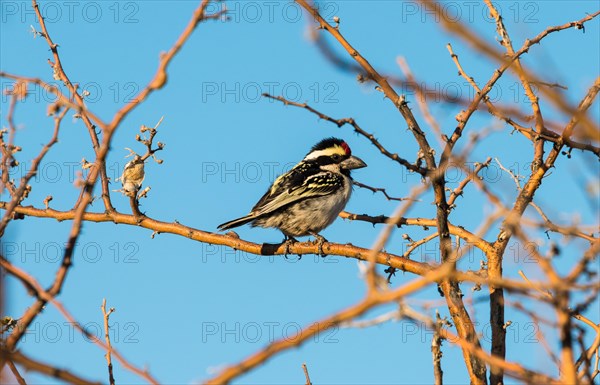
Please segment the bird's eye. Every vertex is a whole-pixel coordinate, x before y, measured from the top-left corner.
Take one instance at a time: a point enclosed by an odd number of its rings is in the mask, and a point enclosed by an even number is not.
[[[341,160],[341,156],[338,154],[334,154],[333,156],[332,154],[332,158],[335,162],[339,162]]]

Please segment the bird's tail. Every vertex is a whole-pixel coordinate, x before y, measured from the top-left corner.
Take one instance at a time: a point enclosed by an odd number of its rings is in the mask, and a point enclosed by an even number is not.
[[[219,225],[218,229],[222,231],[237,227],[248,223],[252,221],[257,218],[254,215],[250,214],[243,217],[232,220]]]

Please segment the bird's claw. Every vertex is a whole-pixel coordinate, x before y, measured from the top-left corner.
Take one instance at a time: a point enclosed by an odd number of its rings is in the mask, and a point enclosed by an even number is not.
[[[323,244],[326,242],[328,242],[324,237],[318,234],[314,233],[315,234],[310,234],[313,235],[315,238],[315,242],[317,243],[318,247],[318,252],[319,256],[324,257],[328,254],[326,254],[324,253],[323,248]]]
[[[284,252],[284,256],[287,260],[288,259],[288,255],[290,252],[290,246],[298,241],[294,238],[290,236],[285,236],[284,245],[285,247]],[[299,260],[303,257],[300,255],[298,255],[299,259],[297,260]]]

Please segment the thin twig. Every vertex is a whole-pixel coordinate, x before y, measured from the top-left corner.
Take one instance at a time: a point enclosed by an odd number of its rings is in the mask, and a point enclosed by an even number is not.
[[[158,71],[148,85],[132,102],[126,105],[117,112],[108,126],[104,128],[104,134],[98,150],[96,154],[95,167],[92,167],[82,189],[83,193],[74,210],[73,222],[66,245],[61,265],[48,292],[54,297],[60,293],[71,265],[73,252],[81,230],[87,207],[92,201],[92,191],[101,173],[102,167],[109,152],[112,138],[117,128],[125,117],[154,91],[163,87],[166,82],[167,75],[166,70],[169,64],[185,43],[200,22],[204,20],[204,14],[210,0],[203,0],[194,13],[192,19],[188,24],[169,52],[161,56]],[[47,301],[39,300],[26,311],[21,318],[23,328],[16,328],[7,339],[6,345],[9,349],[13,349],[36,316],[41,312]],[[43,18],[35,1],[32,0],[39,23],[43,24]],[[0,360],[0,370],[3,366],[3,360]],[[55,50],[56,46],[50,47]]]
[[[382,188],[373,187],[354,180],[353,185],[370,190],[374,193],[376,192],[380,192],[385,196],[387,200],[402,201],[409,199],[410,198],[395,197],[388,195],[386,189]]]
[[[303,363],[302,366],[305,376],[306,380],[305,384],[308,385],[312,385],[312,383],[310,379],[306,363]]]
[[[11,359],[9,358],[7,361],[7,365],[12,373],[16,380],[19,385],[27,385],[27,384],[24,378],[22,377],[17,368]]]
[[[12,199],[6,208],[6,211],[0,221],[0,237],[4,234],[6,227],[11,219],[15,208],[23,200],[28,189],[28,182],[38,173],[38,169],[42,161],[52,146],[58,142],[58,135],[61,123],[68,109],[65,109],[62,113],[55,117],[54,122],[54,130],[51,138],[33,160],[30,168],[26,175],[22,177],[19,186],[12,195]]]
[[[105,340],[107,348],[107,352],[106,352],[105,356],[107,363],[109,378],[109,385],[115,385],[115,380],[113,372],[112,358],[111,353],[112,355],[112,348],[109,333],[109,319],[110,315],[115,311],[115,308],[110,308],[107,313],[106,306],[106,299],[103,300],[101,307],[103,318],[105,336]]]
[[[100,144],[96,128],[86,110],[83,97],[78,91],[78,85],[72,83],[64,70],[58,50],[58,44],[54,43],[50,36],[46,26],[45,20],[38,5],[36,0],[32,0],[32,6],[35,12],[38,21],[42,30],[41,34],[45,39],[53,55],[54,62],[47,60],[52,68],[55,76],[63,82],[67,87],[72,96],[68,100],[74,100],[77,106],[78,115],[82,120],[87,128],[92,142],[92,146],[97,156],[100,148]],[[105,162],[100,162],[97,165],[100,169],[103,202],[106,210],[110,211],[114,209],[110,199],[109,184]],[[75,206],[76,208],[83,197],[85,190],[82,190]]]
[[[36,303],[41,301],[52,304],[69,323],[71,325],[83,335],[107,352],[110,348],[99,338],[95,335],[87,330],[81,323],[77,321],[61,302],[55,299],[52,293],[43,289],[40,283],[33,277],[22,269],[11,264],[7,259],[0,255],[0,267],[4,268],[9,273],[21,281],[32,293],[38,300]],[[152,377],[148,370],[137,368],[121,355],[116,349],[111,347],[111,353],[121,364],[124,368],[139,376],[153,385],[157,385],[158,381]],[[15,329],[22,328],[25,326],[20,324]],[[5,361],[5,356],[0,358]]]
[[[407,161],[407,160],[401,157],[396,153],[392,153],[388,150],[376,139],[374,135],[362,129],[353,118],[347,118],[335,119],[313,108],[309,105],[305,103],[299,103],[288,100],[281,96],[274,96],[264,92],[261,96],[282,102],[285,105],[289,105],[305,109],[318,116],[319,118],[333,123],[340,127],[348,124],[352,126],[355,132],[366,138],[385,156],[399,163],[411,171],[416,172],[422,175],[425,175],[426,171],[420,167]]]
[[[386,303],[398,300],[425,287],[431,282],[441,279],[450,272],[450,265],[445,264],[422,277],[412,281],[397,289],[387,292],[372,292],[360,302],[348,308],[317,322],[320,328],[306,328],[293,339],[287,338],[280,339],[273,342],[263,349],[243,360],[235,365],[227,367],[216,376],[206,381],[206,384],[224,384],[229,382],[270,359],[276,354],[299,346],[313,337],[315,333],[320,333],[341,323],[358,317],[374,307]]]
[[[4,360],[11,361],[25,368],[30,371],[37,372],[57,379],[68,383],[80,385],[100,385],[100,383],[90,381],[72,373],[68,370],[58,368],[49,364],[38,361],[31,358],[18,351],[14,351],[10,352],[0,347],[0,357]]]
[[[436,311],[436,320],[437,326],[435,329],[434,334],[432,338],[431,346],[432,358],[434,370],[434,381],[435,385],[443,385],[443,371],[441,366],[442,350],[441,352],[442,340],[439,330],[442,329],[444,323],[441,319],[438,313]]]
[[[449,207],[452,207],[457,197],[463,195],[464,189],[468,183],[474,179],[478,178],[478,174],[483,168],[487,168],[491,162],[491,158],[489,156],[484,163],[475,163],[475,169],[471,172],[469,172],[469,175],[458,185],[456,189],[453,190],[448,200]]]
[[[322,17],[317,9],[313,7],[305,0],[297,0],[295,1],[311,15],[320,28],[328,32],[362,68],[369,78],[378,84],[380,90],[401,114],[420,149],[419,154],[419,159],[423,159],[427,168],[427,173],[432,185],[435,198],[437,226],[440,234],[439,246],[442,262],[451,261],[452,247],[448,226],[449,207],[445,195],[445,184],[444,167],[437,168],[434,152],[407,103],[405,96],[400,96],[383,76],[352,46],[340,32],[339,28],[330,24]],[[463,303],[458,282],[446,281],[439,284],[447,303],[447,305],[460,336],[478,345],[479,339],[469,315]],[[482,360],[463,348],[463,353],[471,381],[477,384],[484,384],[486,380],[486,367]]]
[[[544,131],[544,121],[539,104],[539,99],[531,87],[531,83],[525,72],[519,58],[515,58],[514,67],[517,74],[524,89],[526,95],[530,102],[535,119],[536,134],[541,135]],[[491,16],[495,19],[497,31],[501,38],[501,43],[505,48],[509,56],[514,56],[515,52],[510,38],[508,32],[505,27],[501,16],[490,0],[484,0],[490,11]],[[534,141],[534,161],[531,167],[539,167],[543,161],[544,149],[544,139],[538,136]],[[501,378],[492,379],[491,381],[501,380]]]
[[[459,123],[449,143],[455,143],[453,139],[459,137],[469,116],[474,112],[481,101],[490,91],[491,87],[506,70],[513,67],[514,61],[529,51],[529,49],[550,34],[567,29],[574,28],[582,29],[585,23],[600,15],[600,11],[588,15],[578,20],[559,25],[548,27],[533,38],[527,39],[519,50],[513,55],[507,58],[504,53],[494,48],[481,37],[481,33],[476,32],[463,23],[458,23],[446,13],[439,2],[431,0],[418,0],[422,5],[439,19],[444,28],[468,42],[478,51],[502,64],[495,72],[491,79],[476,97]],[[564,96],[553,88],[543,87],[539,90],[561,111],[570,116],[577,115],[577,109],[571,106]],[[595,131],[593,121],[586,115],[582,115],[578,118],[591,133]],[[543,81],[523,67],[522,73],[532,84]]]

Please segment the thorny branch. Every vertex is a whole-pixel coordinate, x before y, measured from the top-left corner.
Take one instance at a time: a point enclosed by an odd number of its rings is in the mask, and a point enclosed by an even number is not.
[[[426,171],[419,166],[411,163],[401,157],[396,153],[392,153],[388,150],[376,139],[374,135],[366,131],[359,126],[353,118],[346,118],[336,119],[324,114],[305,103],[299,103],[288,100],[281,96],[275,96],[265,93],[261,96],[280,101],[285,105],[289,105],[297,107],[303,108],[318,116],[319,118],[333,123],[340,127],[348,124],[352,126],[355,132],[366,138],[385,156],[399,163],[411,171],[416,172],[422,175],[425,175]]]
[[[367,189],[373,192],[373,193],[380,192],[387,198],[385,199],[392,201],[392,200],[397,201],[401,201],[409,199],[407,198],[396,197],[390,196],[387,192],[385,188],[383,188],[373,187],[362,183],[357,181],[353,181],[353,184],[361,188]]]
[[[427,174],[431,181],[435,197],[437,226],[439,233],[441,258],[443,262],[448,261],[452,253],[451,241],[449,236],[448,223],[449,208],[445,193],[445,180],[443,172],[444,168],[438,169],[436,163],[433,150],[407,104],[404,96],[399,96],[386,79],[379,74],[375,69],[344,37],[337,28],[333,26],[323,19],[319,12],[304,0],[296,0],[314,19],[318,24],[320,28],[325,30],[334,37],[347,52],[363,69],[373,81],[377,83],[383,93],[394,105],[404,118],[420,149],[419,155],[425,162],[427,169]],[[478,336],[463,303],[458,282],[448,280],[439,284],[447,303],[448,309],[453,319],[459,335],[479,346]],[[482,360],[463,348],[463,353],[471,381],[477,384],[485,383],[486,368]]]
[[[599,373],[600,325],[582,314],[598,296],[600,290],[590,267],[600,254],[600,240],[578,225],[556,225],[533,199],[561,153],[569,156],[573,148],[593,153],[600,158],[596,126],[588,113],[600,90],[599,77],[575,109],[559,90],[566,87],[539,78],[521,63],[522,56],[551,33],[571,28],[581,29],[600,12],[589,15],[577,21],[547,28],[515,51],[501,15],[491,2],[486,0],[505,53],[487,43],[465,25],[450,22],[437,2],[422,2],[438,15],[446,28],[498,63],[498,68],[482,88],[467,73],[449,43],[447,48],[459,73],[476,92],[473,100],[453,100],[465,109],[455,116],[458,123],[448,138],[426,104],[426,91],[417,87],[420,110],[444,149],[439,160],[409,107],[405,96],[397,93],[393,86],[406,83],[377,71],[341,34],[339,17],[329,24],[306,0],[296,1],[313,16],[320,30],[326,30],[354,61],[344,61],[343,65],[359,74],[359,81],[372,81],[402,115],[421,150],[413,163],[399,156],[350,118],[335,119],[306,104],[267,94],[262,96],[303,109],[340,127],[347,125],[371,143],[381,154],[423,177],[424,183],[408,198],[391,197],[385,189],[355,182],[355,186],[382,193],[388,200],[405,201],[391,217],[342,212],[341,218],[386,225],[374,247],[367,249],[348,244],[326,242],[322,248],[327,253],[370,262],[369,289],[362,301],[325,319],[321,323],[329,328],[339,325],[360,325],[356,318],[377,306],[398,302],[416,291],[438,284],[459,335],[454,335],[439,316],[425,322],[435,333],[431,343],[435,382],[442,383],[440,342],[445,339],[460,346],[472,383],[486,383],[486,364],[490,369],[490,385],[502,384],[506,375],[527,383],[592,382]],[[288,251],[299,255],[318,253],[317,243],[299,242],[291,245],[254,243],[241,239],[233,232],[223,235],[197,229],[176,222],[168,223],[140,214],[136,196],[132,197],[133,215],[120,213],[111,206],[105,162],[115,132],[125,117],[154,92],[166,84],[168,66],[201,21],[221,18],[226,9],[211,15],[205,14],[209,0],[203,0],[180,36],[168,52],[161,54],[156,74],[132,102],[125,105],[106,123],[88,109],[78,84],[72,83],[63,68],[57,45],[50,37],[38,4],[33,0],[32,4],[41,28],[36,34],[44,38],[51,50],[53,75],[67,87],[68,95],[41,80],[0,72],[0,77],[15,80],[7,114],[8,129],[0,133],[2,186],[12,199],[0,202],[0,209],[6,210],[0,224],[0,235],[13,218],[33,217],[73,221],[62,263],[48,289],[43,289],[37,280],[2,257],[0,263],[3,270],[19,280],[37,300],[22,316],[7,339],[0,341],[0,370],[5,362],[19,382],[23,382],[15,365],[73,383],[91,383],[67,370],[62,370],[22,355],[15,347],[26,329],[47,303],[55,306],[64,317],[105,351],[111,385],[115,383],[112,365],[113,356],[125,367],[151,383],[158,383],[147,371],[130,365],[110,344],[108,320],[114,308],[107,311],[103,301],[105,342],[89,334],[56,299],[63,287],[72,262],[73,250],[84,222],[109,222],[153,230],[152,234],[171,233],[200,242],[223,246],[259,255],[281,255]],[[453,151],[474,113],[485,109],[494,117],[507,124],[531,141],[533,148],[533,164],[530,176],[522,177],[501,166],[516,182],[518,195],[513,204],[505,204],[477,174],[491,162],[491,156],[471,170],[463,166],[468,175],[452,190],[446,188],[445,174],[452,162],[464,163],[472,147],[479,143],[483,131],[474,133],[463,154],[455,155]],[[70,211],[59,211],[49,207],[50,195],[44,201],[45,209],[21,205],[30,188],[28,182],[37,172],[40,163],[57,139],[61,121],[68,111],[74,111],[88,129],[95,157],[76,203]],[[556,312],[557,321],[547,323],[560,333],[560,379],[530,370],[523,365],[505,360],[505,337],[510,321],[504,322],[505,310],[510,306],[538,318],[520,304],[506,301],[504,291],[521,295],[552,307]],[[17,186],[8,178],[20,148],[14,144],[16,130],[14,115],[17,101],[26,97],[28,83],[39,85],[57,96],[57,101],[48,108],[54,118],[54,135],[33,161],[29,171]],[[523,281],[503,277],[504,254],[512,236],[527,244],[534,244],[527,230],[539,229],[560,234],[567,240],[574,237],[587,241],[587,247],[567,274],[561,275],[553,265],[553,258],[561,252],[552,241],[545,255],[535,247],[531,252],[545,279],[531,281],[521,272]],[[461,282],[488,287],[492,333],[491,353],[480,348],[476,331],[462,299]],[[264,349],[225,369],[208,383],[226,383],[264,363],[279,353],[298,346],[312,338],[310,333],[303,333],[300,339],[274,341]],[[474,232],[450,222],[460,223],[455,204],[471,182],[495,209]],[[533,117],[491,101],[489,94],[506,71],[513,71],[520,82],[531,105]],[[414,226],[433,231],[413,241],[407,233],[403,237],[408,243],[407,251],[397,254],[382,251],[393,230],[404,226]],[[397,269],[421,276],[395,289],[376,287],[376,265],[388,267],[390,278]],[[404,217],[420,193],[432,188],[435,201],[435,218]],[[486,258],[478,271],[459,270],[456,265],[465,251],[458,246],[462,241],[481,250]],[[441,265],[414,258],[417,248],[437,238],[440,242]],[[540,97],[545,97],[571,119],[561,126],[542,112]],[[92,191],[100,180],[105,213],[88,212]],[[143,162],[164,146],[151,147],[157,130],[143,126],[150,134],[149,138],[137,138],[147,149],[146,154],[137,157]],[[585,345],[582,328],[575,320],[592,329],[596,336],[591,344]],[[398,63],[410,83],[417,83],[405,61],[399,57]],[[484,238],[500,220],[502,228],[493,243]],[[538,213],[543,222],[524,217],[525,211],[531,205]],[[542,334],[542,343],[551,357],[555,356]],[[451,247],[450,234],[456,237],[457,248]],[[307,385],[311,383],[307,368],[303,365]],[[545,142],[553,144],[547,155],[544,151]],[[573,305],[574,297],[584,295],[584,299]],[[320,36],[316,42],[321,48],[326,41]],[[542,85],[537,96],[532,85]],[[408,316],[399,312],[394,319]]]
[[[162,88],[166,82],[166,68],[201,21],[205,20],[205,10],[210,0],[203,0],[194,13],[192,19],[172,48],[168,53],[162,56],[159,62],[159,70],[149,84],[136,98],[133,102],[128,104],[117,112],[110,124],[102,127],[103,135],[98,148],[95,144],[96,158],[94,164],[85,182],[80,196],[74,209],[73,222],[66,245],[61,265],[56,274],[54,281],[47,291],[52,299],[56,297],[61,291],[72,262],[73,251],[83,224],[83,218],[88,205],[93,201],[92,193],[99,176],[102,177],[106,158],[109,151],[112,138],[121,121],[136,107],[147,98],[152,91]],[[38,299],[32,306],[28,308],[20,319],[22,327],[14,329],[6,341],[6,348],[10,351],[15,347],[29,325],[42,310],[48,299]],[[62,69],[57,51],[57,45],[49,38],[44,21],[36,1],[32,0],[32,4],[43,33],[51,48],[56,62],[52,65],[61,80],[69,86],[70,82]],[[0,371],[6,361],[0,358]],[[71,85],[71,90],[74,94],[76,89]],[[107,212],[112,211],[107,204]],[[108,196],[104,197],[108,200]]]
[[[7,225],[12,218],[14,210],[27,196],[31,188],[28,183],[37,173],[40,164],[52,146],[58,142],[58,135],[61,122],[67,111],[66,108],[62,113],[54,118],[54,131],[51,139],[42,149],[36,158],[32,162],[30,169],[26,175],[22,177],[18,188],[11,193],[12,199],[5,209],[6,211],[0,221],[0,237],[3,235]],[[3,139],[3,132],[0,132],[0,145],[4,151],[5,147],[10,152],[10,147],[5,145]],[[8,176],[8,169],[3,170],[3,175]]]
[[[305,376],[306,380],[305,385],[312,385],[308,371],[307,365],[304,363],[303,362],[302,366]]]
[[[110,340],[109,331],[109,317],[115,310],[114,308],[110,308],[107,312],[106,307],[106,299],[103,299],[101,308],[103,315],[104,334],[106,343],[107,349],[105,356],[107,363],[109,378],[109,385],[115,385],[115,379],[113,374],[112,355],[112,348]]]
[[[0,358],[13,362],[25,368],[30,371],[37,372],[71,384],[92,385],[100,385],[100,383],[91,381],[77,375],[68,370],[58,368],[54,366],[31,358],[18,351],[14,351],[10,352],[0,347]]]
[[[40,283],[28,273],[10,263],[4,256],[0,255],[0,266],[10,274],[19,280],[26,287],[28,291],[40,301],[52,304],[67,321],[80,333],[104,350],[111,353],[122,364],[124,368],[139,376],[153,385],[157,385],[158,383],[147,370],[137,368],[126,359],[113,347],[106,344],[99,338],[89,331],[73,317],[69,311],[59,301],[55,299],[53,294],[43,289]],[[12,355],[11,350],[6,346],[0,345],[0,352],[5,351],[7,354]],[[22,324],[20,319],[19,322],[14,328],[15,330],[27,327]],[[4,360],[4,357],[0,357]]]
[[[506,58],[504,54],[489,44],[477,33],[464,24],[454,22],[445,11],[438,1],[418,0],[427,10],[431,11],[441,21],[443,26],[452,33],[471,44],[474,49],[503,64],[496,71],[486,86],[482,88],[482,92],[476,96],[467,111],[458,117],[459,124],[449,142],[451,148],[460,135],[468,118],[477,108],[482,99],[487,95],[498,78],[508,69],[512,69],[514,62],[524,54],[528,52],[530,48],[552,33],[572,28],[582,29],[585,23],[600,15],[600,10],[579,20],[547,28],[531,39],[527,39],[521,48],[513,55]],[[560,110],[568,116],[577,116],[578,121],[586,128],[587,132],[595,132],[594,125],[588,116],[580,113],[565,100],[564,96],[551,87],[541,87],[540,91]],[[545,82],[535,76],[532,72],[523,67],[520,73],[532,83],[540,84]]]
[[[63,68],[61,60],[58,51],[58,44],[53,42],[46,27],[45,20],[41,13],[39,6],[36,0],[32,0],[32,6],[35,12],[38,21],[42,30],[39,34],[44,37],[53,55],[54,62],[47,60],[52,69],[54,78],[62,81],[69,91],[72,96],[68,100],[74,100],[77,106],[78,116],[82,119],[88,130],[92,143],[93,148],[97,157],[100,146],[98,136],[96,132],[96,127],[92,122],[85,108],[83,97],[78,91],[78,85],[72,83]],[[109,183],[106,171],[106,166],[103,161],[101,164],[96,165],[100,170],[102,185],[102,197],[106,210],[111,211],[113,208],[110,198],[108,183]],[[83,188],[75,207],[77,207],[83,197],[84,191]]]

